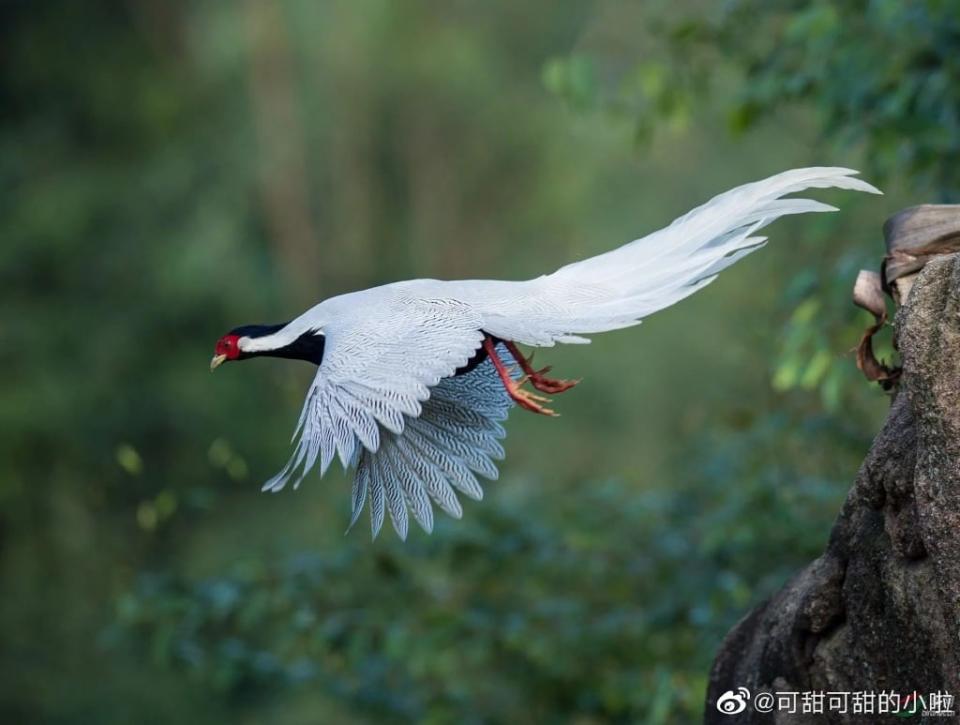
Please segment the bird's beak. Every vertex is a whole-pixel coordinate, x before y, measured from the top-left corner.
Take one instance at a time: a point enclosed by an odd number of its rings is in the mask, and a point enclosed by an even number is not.
[[[214,356],[211,361],[210,366],[210,371],[212,372],[224,362],[228,357],[224,354],[220,354]]]

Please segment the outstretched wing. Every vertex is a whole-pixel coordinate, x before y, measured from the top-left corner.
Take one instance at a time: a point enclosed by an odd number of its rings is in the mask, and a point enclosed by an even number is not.
[[[324,330],[326,341],[323,361],[309,390],[294,437],[299,437],[292,457],[284,469],[264,485],[263,490],[279,491],[300,470],[295,486],[319,460],[322,476],[337,455],[345,468],[358,462],[362,451],[378,452],[387,434],[400,435],[419,417],[433,387],[466,364],[484,339],[479,317],[469,305],[450,299],[425,299],[382,288],[380,294],[345,300]]]
[[[408,420],[402,433],[383,430],[379,449],[364,450],[359,461],[352,492],[352,527],[359,517],[367,500],[370,507],[372,534],[377,537],[387,511],[398,536],[405,540],[408,530],[409,513],[426,532],[433,529],[433,502],[452,517],[460,518],[462,511],[457,492],[479,501],[484,495],[477,476],[495,481],[499,474],[494,461],[504,458],[504,451],[499,441],[506,435],[501,423],[513,405],[491,361],[487,359],[467,373],[443,379],[433,388],[431,398],[423,403],[420,418]]]

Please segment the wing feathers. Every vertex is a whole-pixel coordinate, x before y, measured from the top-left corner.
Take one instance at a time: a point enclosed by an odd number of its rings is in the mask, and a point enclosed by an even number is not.
[[[366,498],[369,481],[369,467],[365,465],[359,465],[352,485],[351,498],[351,504],[352,514],[350,523],[347,528],[348,533],[356,523],[361,515]]]
[[[372,460],[361,459],[358,469],[358,475],[360,468],[366,468],[368,473],[371,522],[371,527],[372,537],[376,538],[382,527],[384,520],[385,507],[384,502],[384,491],[382,483],[378,475],[374,476],[374,471],[372,467]]]
[[[322,476],[337,456],[345,468],[353,464],[363,451],[377,451],[385,434],[402,435],[407,420],[418,419],[433,387],[467,362],[483,340],[482,319],[471,306],[454,299],[425,299],[403,293],[401,287],[393,286],[391,293],[376,289],[328,300],[289,325],[324,330],[326,343],[322,362],[304,404],[294,438],[300,435],[291,463],[263,487],[275,491],[282,489],[302,463],[306,462],[301,479],[318,459]],[[316,318],[321,312],[335,320],[327,325]],[[371,480],[383,474],[378,470],[370,469]],[[368,297],[359,301],[357,295]]]
[[[406,539],[408,532],[408,518],[404,495],[399,483],[396,473],[392,468],[392,457],[386,454],[377,456],[374,462],[373,469],[376,473],[384,490],[388,512],[395,531],[402,540]]]
[[[439,468],[430,460],[410,450],[407,442],[402,438],[396,438],[396,447],[405,464],[415,471],[430,497],[446,514],[459,519],[462,515],[462,508],[453,489]]]
[[[375,452],[365,448],[362,454],[352,495],[352,516],[355,521],[364,505],[363,492],[368,489],[374,537],[378,533],[383,520],[383,505],[377,508],[378,495],[382,495],[393,526],[402,539],[408,535],[409,515],[426,531],[433,531],[433,504],[455,519],[463,515],[456,491],[478,501],[484,496],[477,475],[495,480],[499,473],[492,459],[503,457],[503,448],[498,440],[506,434],[501,424],[512,404],[489,361],[485,361],[468,374],[443,379],[434,389],[432,397],[423,403],[420,417],[406,420],[402,435],[381,430],[381,444]]]

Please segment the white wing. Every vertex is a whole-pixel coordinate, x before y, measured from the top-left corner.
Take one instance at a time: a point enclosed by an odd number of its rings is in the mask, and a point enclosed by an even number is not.
[[[401,287],[370,289],[362,296],[343,298],[329,324],[324,326],[326,341],[323,360],[307,396],[294,437],[301,434],[288,465],[264,486],[263,490],[280,491],[301,467],[296,486],[319,459],[322,476],[337,454],[345,468],[357,462],[362,449],[377,452],[387,432],[399,435],[420,415],[431,388],[466,364],[482,342],[481,320],[469,305],[448,298],[426,299],[404,295]]]

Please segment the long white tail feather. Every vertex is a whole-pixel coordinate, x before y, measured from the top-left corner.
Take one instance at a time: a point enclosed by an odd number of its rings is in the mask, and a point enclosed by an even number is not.
[[[719,273],[764,244],[767,238],[754,236],[756,232],[781,217],[799,213],[837,211],[835,207],[810,199],[781,198],[788,194],[811,188],[839,188],[878,194],[882,192],[863,180],[853,177],[855,170],[835,167],[814,167],[792,170],[727,191],[684,215],[665,228],[606,253],[568,265],[536,281],[564,312],[554,330],[546,319],[541,336],[557,342],[586,342],[576,334],[595,333],[636,325],[644,317],[680,301],[713,281]]]

